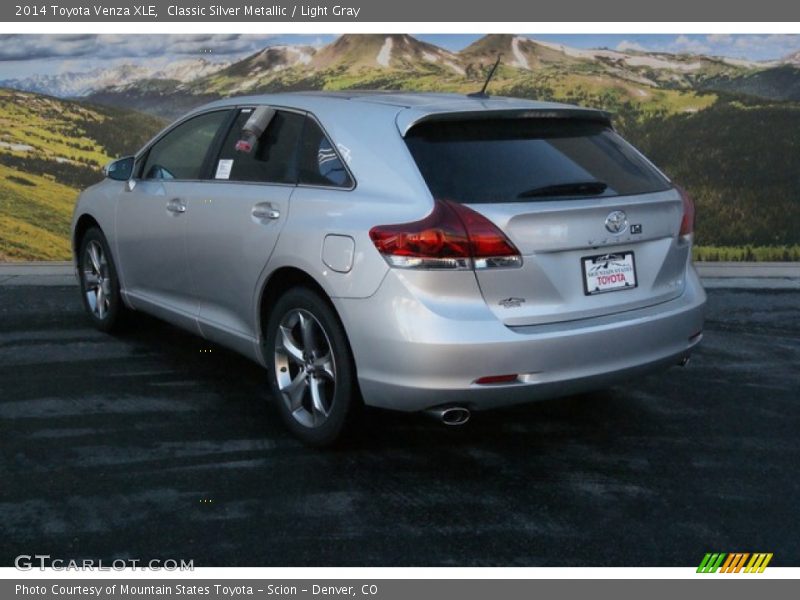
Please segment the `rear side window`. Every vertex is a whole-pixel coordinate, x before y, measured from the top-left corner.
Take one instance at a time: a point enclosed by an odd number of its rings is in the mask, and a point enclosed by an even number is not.
[[[668,181],[615,132],[602,123],[582,120],[548,118],[544,119],[494,119],[467,121],[444,121],[423,123],[413,128],[406,137],[408,147],[434,197],[465,203],[495,203],[641,194],[670,189]]]
[[[223,110],[204,114],[190,119],[172,129],[153,145],[149,151],[142,172],[142,177],[146,179],[167,179],[190,180],[200,179],[204,177],[203,167],[207,156],[218,130],[230,112]]]
[[[239,181],[271,183],[295,183],[297,179],[295,161],[305,116],[291,112],[278,111],[269,123],[266,129],[250,152],[237,152],[235,146],[242,136],[242,129],[252,113],[252,109],[243,109],[238,115],[223,144],[218,163],[215,167],[215,178]]]
[[[315,185],[352,188],[353,182],[344,164],[331,143],[315,120],[307,117],[299,159],[300,184]]]

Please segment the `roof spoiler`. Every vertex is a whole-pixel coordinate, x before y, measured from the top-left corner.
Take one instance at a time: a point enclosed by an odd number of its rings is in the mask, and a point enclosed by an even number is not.
[[[549,108],[534,108],[514,109],[439,111],[424,111],[411,108],[401,112],[397,118],[397,124],[402,136],[405,137],[411,129],[422,123],[436,121],[479,120],[488,119],[543,119],[547,118],[558,119],[577,119],[593,121],[612,126],[611,113],[601,110],[572,107],[558,108]]]

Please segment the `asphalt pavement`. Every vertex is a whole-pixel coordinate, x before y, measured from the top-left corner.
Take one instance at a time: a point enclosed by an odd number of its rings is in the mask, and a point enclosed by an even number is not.
[[[773,565],[800,565],[800,443],[800,291],[710,289],[706,336],[690,364],[601,392],[476,415],[465,428],[446,428],[422,416],[368,411],[357,434],[339,450],[313,450],[298,443],[284,429],[266,391],[264,371],[244,358],[145,316],[126,333],[112,337],[93,330],[83,315],[76,287],[33,283],[0,287],[0,565],[10,567],[18,554],[47,554],[61,558],[193,559],[196,566],[535,566],[688,566],[698,564],[706,552],[774,552]]]

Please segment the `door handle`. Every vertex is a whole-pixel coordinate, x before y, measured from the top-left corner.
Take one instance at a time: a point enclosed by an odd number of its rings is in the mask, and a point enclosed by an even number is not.
[[[177,214],[181,214],[186,212],[186,204],[182,199],[178,198],[174,198],[169,200],[166,206],[167,210],[172,213]]]
[[[254,218],[259,219],[278,219],[280,216],[280,212],[275,208],[271,205],[266,203],[256,204],[253,208],[251,213]]]

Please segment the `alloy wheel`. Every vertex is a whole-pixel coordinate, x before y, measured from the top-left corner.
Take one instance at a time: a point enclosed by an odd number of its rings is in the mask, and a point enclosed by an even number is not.
[[[93,315],[100,320],[104,320],[109,311],[112,294],[111,276],[107,257],[101,244],[97,240],[92,240],[87,245],[85,251],[82,274],[85,294],[89,308]]]
[[[309,311],[302,309],[292,309],[281,320],[275,341],[274,360],[277,383],[284,403],[295,420],[305,427],[315,428],[324,424],[330,415],[336,387],[336,376],[335,361],[328,335],[318,319]]]

